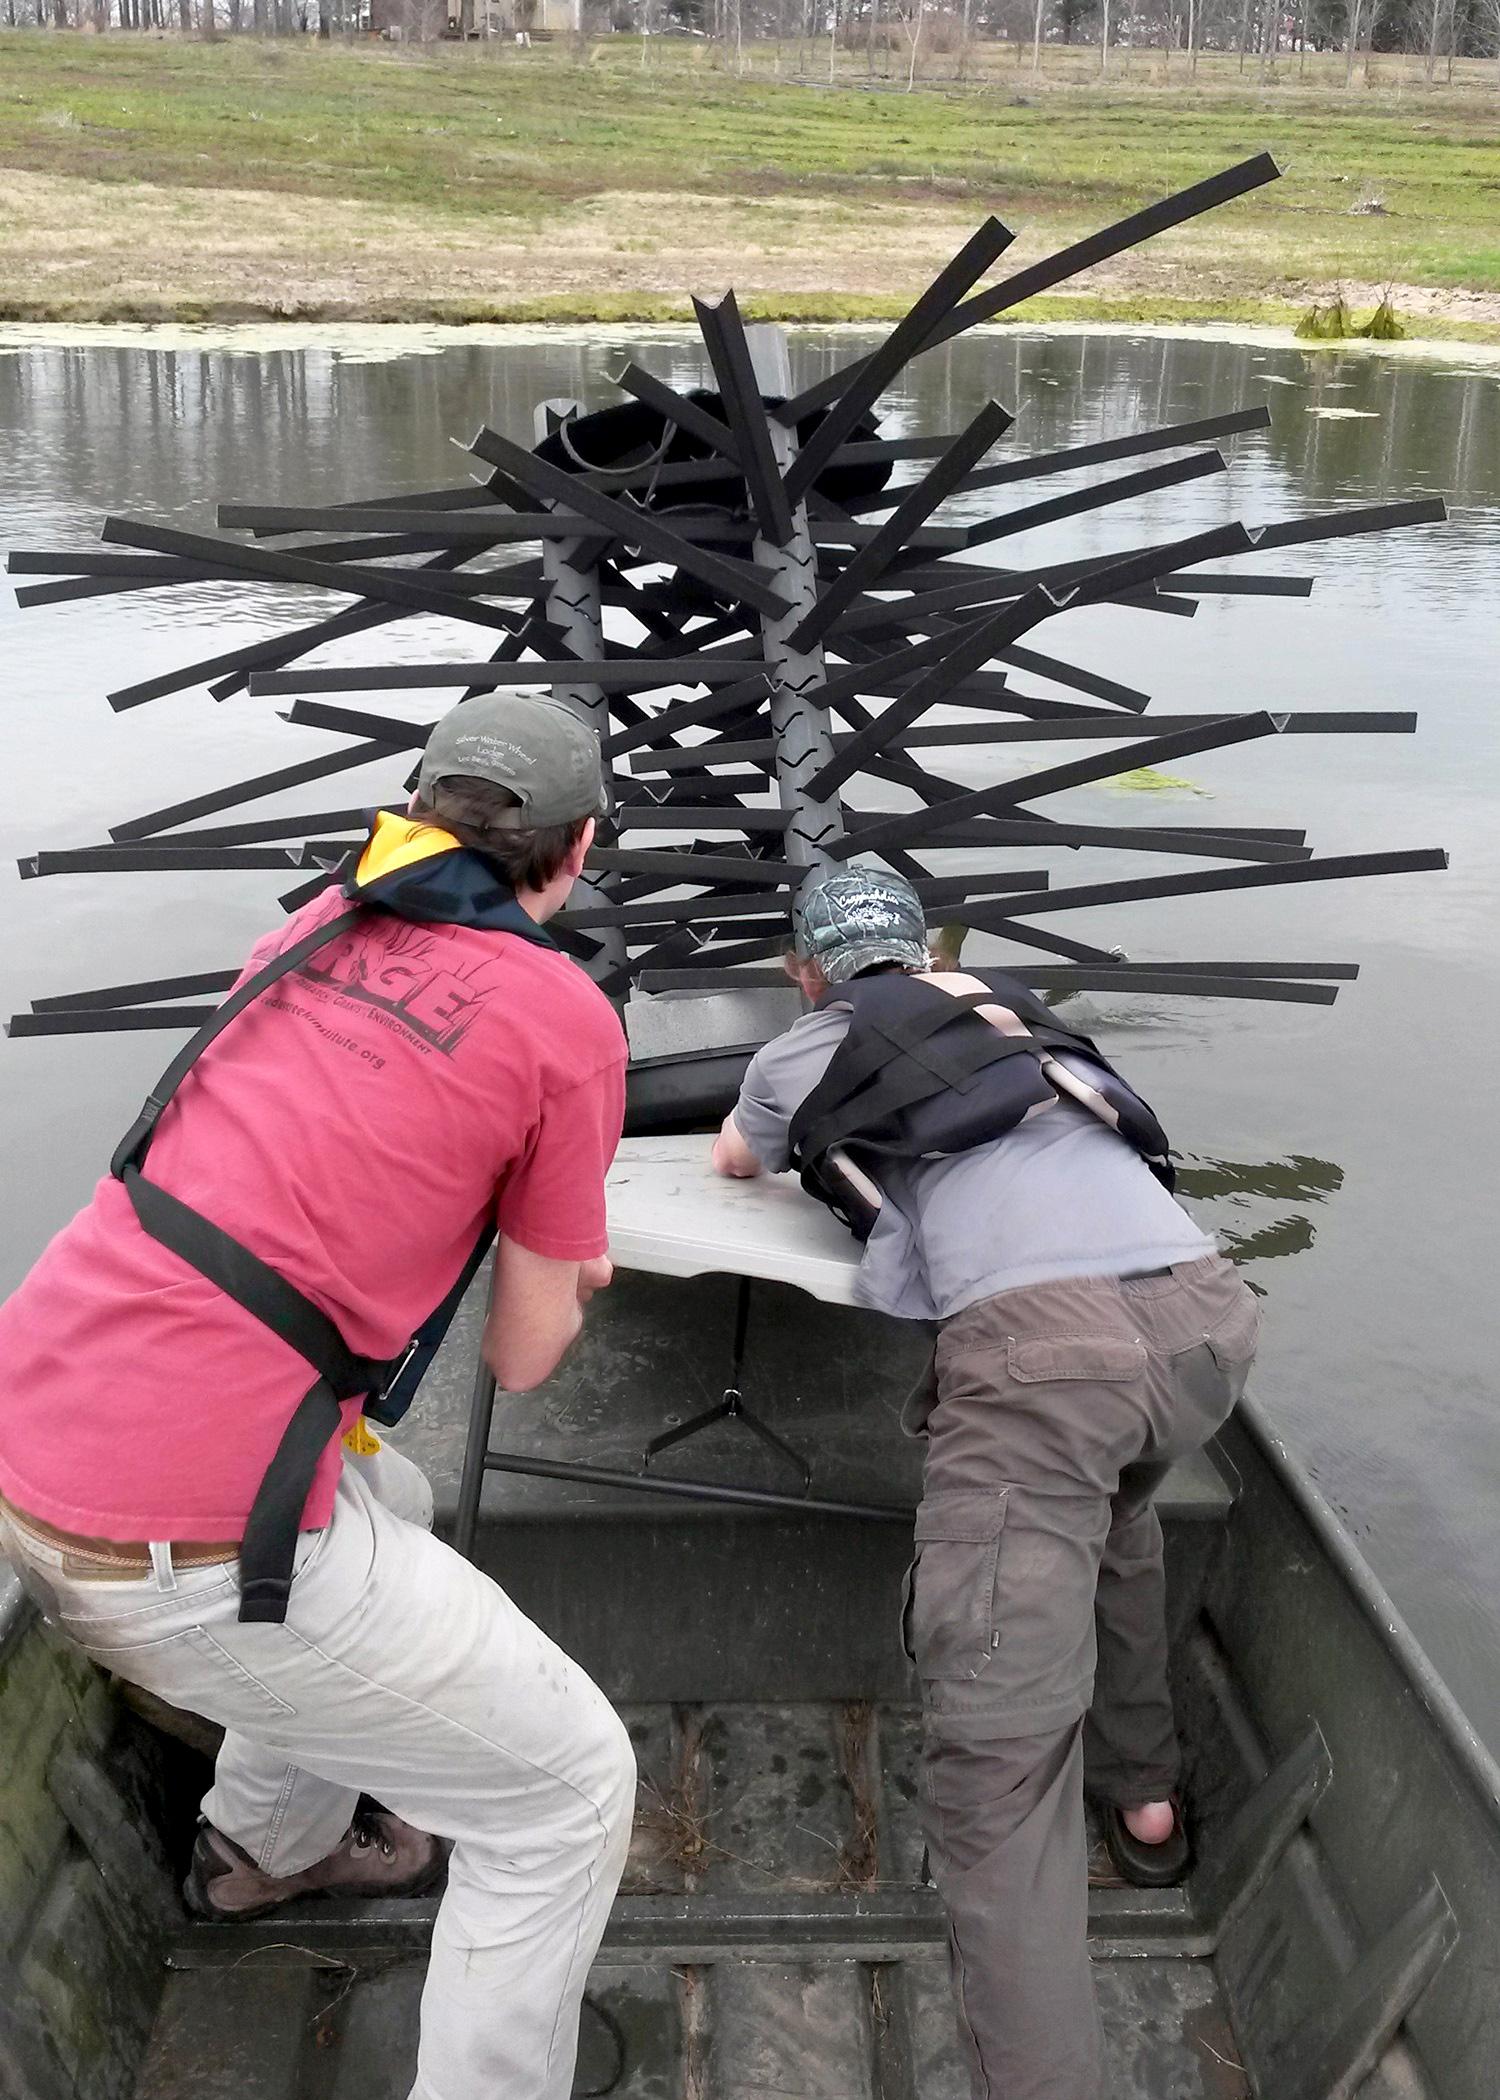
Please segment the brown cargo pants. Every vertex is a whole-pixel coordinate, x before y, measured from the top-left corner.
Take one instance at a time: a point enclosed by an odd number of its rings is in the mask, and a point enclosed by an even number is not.
[[[1150,1277],[1065,1281],[1002,1293],[958,1313],[938,1329],[933,1389],[913,1402],[907,1425],[929,1441],[902,1634],[920,1677],[924,1710],[923,1814],[934,1876],[949,1917],[951,1963],[976,2100],[1105,2100],[1102,2038],[1089,1970],[1084,1785],[1123,1808],[1167,1797],[1179,1767],[1168,1681],[1161,1529],[1151,1499],[1171,1463],[1210,1438],[1242,1392],[1260,1327],[1258,1301],[1228,1263],[1212,1255]]]

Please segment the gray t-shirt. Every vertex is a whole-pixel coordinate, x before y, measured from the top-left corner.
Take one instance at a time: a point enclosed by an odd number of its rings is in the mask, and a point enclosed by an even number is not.
[[[943,1319],[997,1292],[1074,1276],[1130,1274],[1199,1258],[1215,1249],[1129,1144],[1078,1103],[1060,1099],[1029,1117],[1003,1139],[939,1161],[880,1161],[877,1175],[885,1201],[865,1247],[856,1291],[864,1303],[901,1318]],[[804,1015],[759,1051],[749,1066],[733,1116],[741,1134],[766,1171],[785,1172],[789,1166],[788,1130],[794,1112],[822,1077],[850,1022],[848,1007],[826,1007]],[[1098,1083],[1099,1067],[1069,1052],[1060,1060],[1078,1076]]]

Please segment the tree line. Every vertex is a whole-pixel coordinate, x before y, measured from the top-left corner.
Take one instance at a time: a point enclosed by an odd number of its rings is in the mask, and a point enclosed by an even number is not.
[[[1237,58],[1240,72],[1305,68],[1319,54],[1343,56],[1345,84],[1353,86],[1375,54],[1400,53],[1421,58],[1427,80],[1451,80],[1456,60],[1500,57],[1500,0],[0,0],[0,26],[78,31],[175,31],[185,35],[317,36],[325,39],[387,34],[425,41],[443,38],[523,40],[533,34],[692,39],[717,44],[743,69],[750,53],[775,45],[778,69],[839,79],[862,67],[873,78],[905,73],[910,83],[926,65],[958,79],[982,63],[986,47],[1012,46],[1019,63],[1038,66],[1045,52],[1072,47],[1097,49],[1101,73],[1144,50],[1182,58],[1192,70],[1201,56]]]

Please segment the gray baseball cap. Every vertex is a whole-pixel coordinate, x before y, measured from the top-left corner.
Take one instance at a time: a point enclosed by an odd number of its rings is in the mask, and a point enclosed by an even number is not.
[[[928,962],[925,915],[917,893],[903,877],[882,871],[849,869],[833,876],[816,877],[804,884],[795,901],[792,916],[794,944],[799,959],[817,962],[829,984],[838,984],[881,962],[895,962],[912,969],[924,969]]]
[[[565,704],[543,696],[497,692],[463,700],[435,723],[418,774],[418,793],[425,798],[437,781],[454,775],[480,779],[510,790],[518,799],[518,806],[496,821],[517,828],[549,827],[605,814],[608,808],[599,739],[594,730]]]

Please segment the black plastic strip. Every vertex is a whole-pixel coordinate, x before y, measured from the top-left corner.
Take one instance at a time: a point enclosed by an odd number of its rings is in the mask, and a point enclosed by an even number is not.
[[[777,547],[784,547],[794,531],[793,514],[772,445],[766,415],[734,293],[730,289],[716,308],[694,298],[693,304],[728,420],[734,433],[747,491],[763,538]]]
[[[1232,832],[1119,825],[1094,825],[1054,822],[1039,817],[1034,820],[988,819],[984,843],[997,849],[1038,846],[1155,852],[1194,857],[1253,860],[1268,863],[1310,859],[1311,849],[1302,844]],[[952,842],[945,835],[932,844],[946,850]]]
[[[1372,506],[1300,520],[1291,520],[1258,528],[1257,541],[1261,550],[1316,543],[1410,526],[1445,522],[1448,515],[1446,504],[1438,497]]]
[[[967,300],[919,346],[924,350],[933,348],[1079,272],[1279,177],[1280,170],[1269,154],[1262,153],[1157,202],[1023,270],[1001,284]],[[782,412],[787,420],[797,420],[845,393],[855,367],[837,373],[803,392]]]
[[[663,742],[690,726],[700,726],[720,718],[761,711],[766,699],[766,680],[762,677],[718,692],[711,692],[698,699],[667,706],[648,719],[616,732],[603,742],[604,757],[609,760],[635,749]]]
[[[987,403],[949,448],[911,489],[905,492],[889,518],[847,564],[788,638],[791,647],[804,649],[826,634],[845,607],[860,593],[872,588],[901,550],[913,544],[912,534],[957,487],[974,462],[992,447],[1014,420],[1011,412],[993,401]]]
[[[429,612],[494,629],[510,630],[516,615],[496,607],[455,597],[418,580],[418,575],[358,567],[344,568],[299,555],[273,551],[127,519],[108,517],[100,532],[105,542],[185,555],[211,563],[223,570],[304,583],[416,611]]]
[[[389,606],[364,602],[343,612],[294,629],[290,633],[251,644],[156,676],[109,694],[109,705],[118,712],[210,680],[213,697],[222,700],[241,688],[250,670],[285,665],[325,643],[374,629],[402,616]],[[473,555],[445,549],[420,566],[419,575],[449,573]],[[515,581],[532,577],[538,565],[532,562],[515,565]]]
[[[1217,574],[1199,575],[1180,573],[1156,578],[1155,589],[1158,594],[1173,594],[1193,596],[1224,595],[1306,599],[1312,595],[1315,579],[1311,576],[1283,575],[1242,575]]]
[[[881,851],[884,845],[935,844],[949,824],[1031,802],[1037,798],[1164,760],[1238,744],[1278,733],[1280,717],[1260,712],[1221,719],[1200,729],[1175,732],[974,791],[927,810],[899,815],[866,831],[831,842],[826,850],[836,859],[855,851]]]
[[[1135,963],[1123,962],[1117,966],[1124,971],[1146,971],[1157,975],[1186,974],[1352,982],[1358,980],[1361,965],[1351,963],[1305,963],[1224,961],[1144,961]]]
[[[631,849],[594,847],[586,865],[613,873],[657,879],[659,884],[709,882],[757,885],[795,883],[807,873],[804,867],[786,860],[725,853],[711,854],[682,849]]]
[[[6,1023],[6,1034],[12,1038],[142,1031],[170,1028],[198,1028],[213,1016],[214,1007],[163,1007],[76,1009],[69,1012],[16,1014]]]
[[[1030,627],[1059,609],[1057,602],[1040,586],[1014,605],[964,627],[950,630],[941,638],[946,644],[939,661],[926,671],[865,728],[850,737],[846,745],[804,783],[804,793],[825,798],[860,769],[866,758],[879,752],[895,733],[942,700],[948,689],[973,672]],[[868,690],[868,666],[856,673],[856,690]],[[922,645],[908,652],[908,661],[918,656]],[[825,692],[840,681],[831,680]]]
[[[1113,952],[1082,942],[1055,929],[1037,929],[1020,920],[1010,919],[998,915],[985,917],[985,930],[1013,941],[1020,945],[1084,964],[1110,965],[1118,959]],[[964,913],[965,922],[971,921],[972,914]]]
[[[251,674],[251,695],[278,696],[302,692],[411,690],[455,686],[485,691],[573,680],[596,685],[607,691],[640,692],[675,684],[725,685],[766,675],[766,666],[754,660],[690,656],[682,658],[641,658],[632,655],[601,660],[574,659],[427,663],[369,666],[313,668],[298,672],[277,671]]]
[[[220,846],[184,846],[172,844],[134,848],[123,845],[91,848],[43,850],[31,858],[30,873],[37,877],[84,873],[162,872],[180,870],[277,869],[285,871],[302,865],[299,848],[270,845]]]
[[[323,893],[337,880],[337,870],[320,871],[307,881],[280,895],[277,900],[283,911],[289,915],[297,911]]]
[[[618,905],[586,905],[558,914],[558,925],[579,928],[636,924],[708,922],[787,912],[789,900],[783,893],[763,890],[749,895],[723,896],[712,892],[690,897],[664,899],[658,895],[633,903]],[[990,876],[975,875],[921,879],[914,885],[923,903],[941,904],[999,892],[1008,895],[1013,891],[1046,889],[1049,878],[1045,870],[1016,870]]]
[[[1216,449],[1140,470],[1115,480],[1064,493],[1008,513],[969,528],[964,545],[970,549],[1084,513],[1090,513],[1191,481],[1226,471],[1226,460]]]
[[[693,574],[712,586],[773,615],[787,612],[787,602],[774,590],[762,569],[695,546],[646,510],[629,507],[580,481],[491,429],[481,429],[469,449],[485,462],[506,468],[538,497],[570,507],[629,546],[636,546]]]
[[[1082,886],[1052,892],[1035,901],[1018,900],[1028,915],[1104,904],[1268,886],[1401,873],[1439,871],[1448,868],[1448,855],[1444,849],[1417,849],[1411,851],[1332,856],[1295,865],[1230,869]],[[974,915],[975,925],[987,924],[985,917]],[[980,905],[977,914],[987,914],[992,907]]]
[[[696,829],[783,832],[791,825],[793,813],[785,809],[712,806],[693,802],[663,803],[626,803],[619,811],[618,821],[621,832],[660,829],[673,829],[690,832]]]
[[[174,843],[196,843],[222,845],[256,844],[286,838],[325,840],[339,832],[359,834],[367,828],[376,807],[393,814],[401,814],[406,803],[391,802],[378,805],[369,804],[344,810],[316,812],[279,818],[263,818],[245,823],[191,830],[174,834]]]
[[[1128,711],[1132,717],[1144,714],[1150,703],[1150,695],[1103,675],[1066,662],[1054,656],[1015,645],[997,653],[999,661]],[[1139,726],[1132,720],[1126,724],[1127,728]]]
[[[1060,992],[1075,990],[1114,991],[1331,1006],[1338,997],[1336,985],[1310,981],[1265,979],[1230,973],[1166,971],[1134,966],[1120,969],[1060,966],[1056,968],[1029,968],[1016,972],[1037,990]]]
[[[710,742],[658,752],[653,751],[637,754],[631,763],[630,770],[637,777],[699,769],[709,766],[747,764],[758,766],[763,771],[769,770],[775,757],[776,745],[773,739],[737,740],[726,738],[722,743]]]
[[[966,494],[1160,451],[1211,442],[1270,425],[1270,410],[1262,406],[1177,425],[1167,426],[1111,440],[1081,445],[1010,461],[971,474],[956,493]],[[850,506],[856,515],[885,505],[892,498],[890,490]]]
[[[148,837],[176,825],[251,801],[284,788],[298,786],[395,755],[392,747],[371,743],[354,750],[340,751],[262,775],[110,827],[110,837],[119,843]]]
[[[630,362],[614,383],[662,415],[668,422],[709,445],[717,455],[737,468],[741,465],[739,448],[733,432],[719,418],[647,370]],[[723,479],[723,468],[717,460],[684,462],[677,471],[677,479],[686,482],[696,479]],[[644,468],[643,477],[649,482],[673,475],[671,463],[662,469]]]
[[[431,520],[418,511],[396,507],[330,507],[225,503],[218,506],[217,523],[221,530],[242,530],[275,535],[326,531],[342,524],[357,532],[378,535],[403,535],[425,529],[431,535]],[[468,512],[444,522],[441,530],[444,544],[455,545],[462,541],[479,540],[497,544],[550,538],[575,540],[588,534],[588,521],[554,511],[516,511],[498,506],[481,517]]]
[[[906,748],[962,746],[1017,742],[1127,738],[1139,736],[1143,726],[1166,730],[1201,726],[1224,715],[1150,714],[1142,718],[1114,713],[1063,718],[1055,721],[916,725],[903,732],[899,741]],[[1314,710],[1287,713],[1283,718],[1283,734],[1412,734],[1419,718],[1414,711]],[[725,754],[753,758],[760,746],[750,743],[727,746]]]
[[[356,737],[373,739],[394,750],[424,749],[436,723],[408,723],[392,717],[300,699],[281,717],[290,724],[325,729]]]
[[[31,1002],[33,1013],[42,1014],[124,1007],[228,991],[240,975],[239,970],[224,970],[96,988],[87,991],[36,999]]]
[[[788,495],[793,501],[810,486],[863,416],[914,355],[929,346],[974,285],[1009,246],[1016,236],[993,216],[985,221],[933,280],[878,348],[786,405],[778,419],[793,427],[815,408],[830,404],[829,412],[792,465],[786,477]]]

